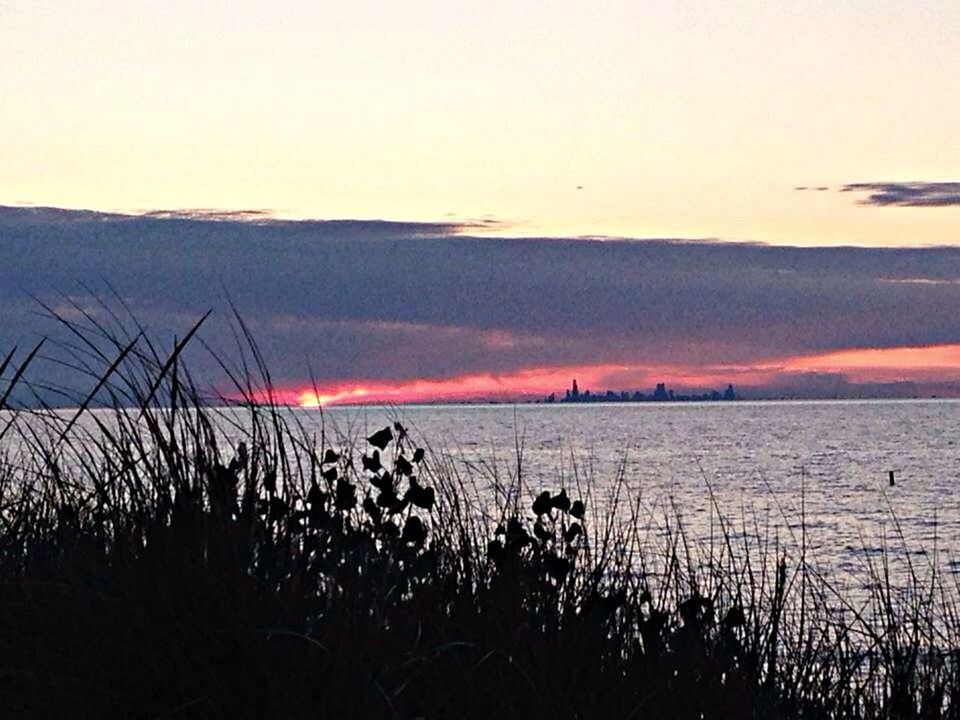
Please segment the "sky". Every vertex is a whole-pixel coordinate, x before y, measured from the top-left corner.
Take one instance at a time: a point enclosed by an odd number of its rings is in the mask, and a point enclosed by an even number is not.
[[[563,389],[574,371],[588,384],[643,389],[658,378],[691,387],[731,380],[781,393],[914,392],[945,392],[960,379],[960,326],[950,314],[958,298],[960,222],[960,5],[952,0],[906,3],[885,0],[577,3],[487,2],[160,2],[0,0],[0,207],[0,259],[7,267],[0,349],[45,333],[25,293],[90,301],[89,289],[117,282],[162,331],[174,332],[212,306],[224,315],[225,296],[235,297],[269,344],[292,402],[308,401],[304,367],[319,375],[321,400],[517,395]],[[125,215],[115,218],[16,212],[23,208],[67,208]],[[184,220],[184,209],[216,210],[216,221]],[[174,210],[179,219],[131,216]],[[345,221],[285,223],[265,218]]]
[[[50,311],[79,324],[115,326],[113,315],[131,314],[169,349],[207,309],[216,311],[203,330],[204,340],[235,368],[241,359],[232,335],[228,303],[232,303],[261,347],[280,399],[295,404],[542,397],[565,389],[575,377],[582,389],[651,390],[658,381],[684,389],[737,388],[766,396],[811,397],[960,395],[960,246],[923,248],[805,247],[672,239],[504,238],[470,235],[471,228],[451,224],[368,221],[284,221],[245,217],[128,216],[33,208],[0,208],[0,347],[29,348],[44,335],[63,336]],[[203,380],[228,392],[216,362],[197,346],[188,358]],[[52,349],[43,376],[49,383],[64,371]]]

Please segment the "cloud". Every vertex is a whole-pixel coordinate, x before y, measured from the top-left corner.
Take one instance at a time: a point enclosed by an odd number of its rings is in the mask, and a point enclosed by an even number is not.
[[[277,382],[303,381],[311,372],[321,382],[358,378],[389,380],[517,372],[526,368],[597,366],[652,367],[743,366],[792,355],[821,353],[839,349],[933,345],[960,342],[959,248],[798,248],[707,241],[473,237],[471,224],[368,221],[280,221],[256,215],[254,219],[133,216],[33,208],[0,208],[0,351],[61,331],[40,316],[31,295],[64,307],[74,303],[108,322],[111,318],[96,300],[117,293],[149,328],[170,342],[210,307],[217,311],[203,331],[207,342],[229,354],[233,343],[228,325],[230,297],[256,335]],[[195,349],[195,368],[215,378],[217,366]]]
[[[270,210],[264,209],[228,210],[205,208],[188,208],[184,209],[154,210],[143,213],[140,217],[168,219],[239,221],[246,221],[250,222],[265,221],[272,219],[272,214]]]
[[[960,182],[867,182],[865,183],[850,183],[843,186],[840,192],[867,193],[866,197],[860,200],[860,204],[875,206],[920,207],[935,207],[960,206]]]

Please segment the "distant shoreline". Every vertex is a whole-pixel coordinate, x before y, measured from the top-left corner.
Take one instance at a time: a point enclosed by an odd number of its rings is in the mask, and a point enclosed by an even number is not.
[[[616,401],[589,403],[570,403],[562,402],[550,403],[539,400],[468,400],[460,401],[440,400],[436,401],[381,403],[339,403],[325,406],[321,409],[379,407],[487,407],[520,406],[562,408],[643,406],[648,407],[677,406],[717,406],[771,404],[835,404],[926,403],[931,402],[960,403],[960,398],[948,397],[885,398],[881,397],[846,398],[839,397],[829,398],[744,398],[733,401],[692,400],[656,401]]]
[[[690,400],[658,401],[616,401],[589,403],[546,402],[532,399],[504,400],[464,400],[460,401],[446,400],[411,402],[387,402],[341,403],[309,408],[296,405],[283,405],[291,409],[316,411],[344,408],[382,408],[386,407],[409,408],[473,408],[517,406],[562,408],[619,407],[635,406],[654,407],[703,406],[707,407],[773,405],[841,404],[960,403],[960,397],[925,397],[903,398],[866,397],[858,398],[799,398],[781,397],[777,398],[742,398],[735,401]],[[244,403],[229,404],[212,402],[204,406],[210,408],[244,408]],[[19,412],[36,412],[39,407],[3,408],[0,413]],[[53,411],[77,410],[76,405],[50,406]],[[89,410],[116,410],[117,406],[91,405]],[[125,409],[136,409],[132,406]]]

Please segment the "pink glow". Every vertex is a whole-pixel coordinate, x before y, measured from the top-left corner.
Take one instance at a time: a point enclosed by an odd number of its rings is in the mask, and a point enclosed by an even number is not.
[[[350,403],[409,403],[444,400],[459,401],[475,399],[542,396],[569,386],[572,378],[576,377],[585,387],[595,385],[603,376],[612,372],[626,370],[623,366],[598,365],[572,367],[523,369],[508,373],[494,374],[475,373],[445,378],[423,378],[407,380],[366,380],[346,381],[312,388],[308,387],[281,389],[274,393],[276,400],[280,403],[310,407]]]
[[[801,372],[841,372],[850,380],[857,382],[886,382],[902,380],[926,380],[931,381],[960,379],[960,343],[924,347],[904,347],[840,350],[813,356],[792,358],[783,365],[786,370]]]
[[[786,375],[812,373],[841,373],[849,382],[888,382],[901,380],[938,381],[960,379],[960,343],[936,346],[838,350],[824,353],[777,358],[751,363],[704,366],[688,364],[652,365],[606,364],[527,368],[505,373],[474,373],[444,378],[422,378],[403,380],[366,379],[348,380],[312,387],[301,385],[276,389],[274,399],[279,403],[311,408],[335,404],[402,403],[543,397],[551,393],[562,394],[575,377],[581,388],[595,391],[616,390],[651,390],[658,381],[678,389],[719,389],[729,383],[741,386],[762,386]]]

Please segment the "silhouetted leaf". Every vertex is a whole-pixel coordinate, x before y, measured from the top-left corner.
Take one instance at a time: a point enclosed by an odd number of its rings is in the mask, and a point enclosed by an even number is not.
[[[389,426],[376,432],[367,438],[368,442],[380,450],[384,450],[389,443],[393,440],[393,434]]]
[[[414,505],[429,511],[433,508],[435,501],[435,493],[433,488],[420,486],[415,477],[410,477],[410,486],[405,495],[405,499]]]
[[[375,475],[370,478],[370,481],[373,486],[382,491],[393,491],[393,477],[387,470],[381,475]]]
[[[433,509],[435,502],[435,490],[431,487],[425,487],[416,502],[418,506],[428,511]]]
[[[418,547],[422,546],[427,537],[427,530],[420,518],[414,515],[410,515],[406,520],[401,537],[402,541],[413,544]]]
[[[338,469],[334,466],[322,471],[321,474],[322,477],[329,482],[335,481],[338,477]]]
[[[380,459],[379,451],[374,451],[372,455],[369,457],[365,455],[361,458],[363,469],[376,473],[382,468],[382,465]]]
[[[389,509],[395,508],[400,503],[400,499],[396,493],[391,489],[388,488],[381,491],[377,497],[376,504],[381,507]]]
[[[337,462],[340,458],[339,454],[333,450],[328,448],[325,452],[323,457],[322,464],[328,464]]]
[[[551,499],[551,503],[552,507],[563,512],[567,512],[571,507],[571,503],[565,489],[561,489],[559,493]]]
[[[416,448],[412,458],[414,463],[419,463],[424,459],[425,452],[423,448]]]
[[[585,515],[585,508],[584,504],[581,500],[577,500],[572,503],[569,513],[571,515],[579,520],[583,520]]]
[[[382,520],[382,510],[374,500],[368,495],[364,499],[362,506],[369,516],[370,516],[374,523],[378,525]]]
[[[320,489],[316,482],[313,482],[307,494],[306,500],[311,506],[311,507],[323,504],[325,500],[326,496]]]
[[[339,478],[336,485],[335,505],[338,510],[348,510],[353,509],[356,505],[356,487],[343,478]]]
[[[391,516],[402,512],[407,509],[409,505],[408,501],[404,499],[400,499],[398,503],[389,509],[389,513]]]
[[[409,461],[402,455],[397,456],[394,466],[395,472],[399,475],[411,475],[413,471],[413,467]]]
[[[568,543],[572,543],[574,539],[582,533],[582,526],[578,523],[573,523],[569,525],[564,533],[564,540]]]
[[[534,523],[534,535],[540,540],[545,542],[552,538],[552,534],[547,531],[539,520]]]
[[[539,516],[549,512],[552,506],[551,499],[551,494],[547,491],[542,491],[535,500],[532,507],[535,514]]]

